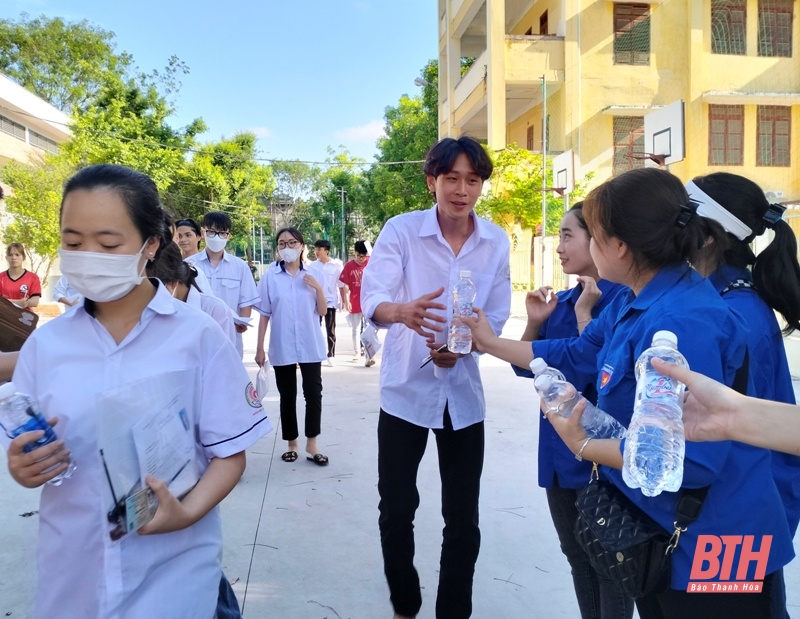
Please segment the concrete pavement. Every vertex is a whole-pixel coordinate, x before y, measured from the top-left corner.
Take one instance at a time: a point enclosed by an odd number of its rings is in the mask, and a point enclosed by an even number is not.
[[[248,450],[248,467],[241,481],[222,505],[225,544],[223,566],[248,619],[276,618],[307,619],[376,619],[392,617],[381,562],[377,522],[377,437],[379,353],[376,367],[353,364],[349,329],[340,314],[338,322],[339,344],[334,368],[323,366],[323,433],[319,439],[320,449],[331,458],[329,467],[317,467],[303,455],[292,465],[279,460],[287,445],[280,438],[280,428]],[[531,382],[516,378],[505,363],[484,355],[481,365],[487,399],[486,453],[481,502],[482,547],[474,578],[474,618],[578,618],[568,565],[560,551],[542,489],[536,486],[537,401]],[[3,466],[0,472],[0,540],[0,615],[27,619],[34,582],[34,550],[38,520],[36,513],[39,492],[17,487]],[[416,562],[423,588],[423,607],[418,619],[433,618],[442,527],[435,442],[431,439],[419,473],[421,502],[416,521]],[[800,616],[800,561],[793,562],[786,571],[791,615]],[[264,402],[274,425],[278,426],[278,396],[273,382]],[[255,376],[253,329],[245,335],[245,360],[250,374]],[[520,317],[511,317],[504,335],[518,338],[524,326]],[[800,538],[795,539],[796,551],[800,553]]]

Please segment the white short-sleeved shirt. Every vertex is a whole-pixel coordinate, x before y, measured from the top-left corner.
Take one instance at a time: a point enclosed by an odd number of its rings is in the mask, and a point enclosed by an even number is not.
[[[62,298],[72,301],[77,299],[79,301],[72,306],[73,307],[80,305],[83,300],[83,296],[69,284],[68,280],[65,275],[62,274],[53,289],[53,299],[58,302]]]
[[[495,333],[499,335],[510,314],[511,291],[509,266],[510,242],[503,228],[471,214],[476,228],[456,257],[441,233],[435,204],[431,209],[402,214],[387,221],[376,242],[362,278],[361,303],[364,316],[371,320],[380,302],[405,303],[444,287],[444,293],[435,301],[448,305],[443,315],[449,320],[452,313],[452,291],[461,270],[469,270],[477,293],[474,305],[483,309]],[[382,325],[373,322],[376,326],[388,329],[384,343],[381,367],[381,407],[386,412],[421,427],[443,428],[443,412],[446,403],[453,427],[457,430],[481,421],[485,416],[485,402],[476,354],[463,356],[452,369],[439,370],[443,378],[436,378],[432,362],[420,370],[419,365],[429,353],[424,338],[403,324]],[[447,324],[443,332],[437,335],[437,342],[447,343]]]
[[[319,260],[313,261],[307,265],[308,269],[316,278],[322,284],[328,308],[337,308],[339,305],[339,289],[345,285],[338,280],[343,270],[342,262],[331,259],[328,262],[324,263]]]
[[[197,274],[195,281],[203,294],[210,296],[215,296],[211,288],[211,285],[203,270],[197,267],[195,263],[199,254],[195,254],[184,259],[184,262],[195,267]]]
[[[268,351],[269,362],[274,366],[279,366],[303,363],[321,362],[327,358],[326,346],[320,327],[320,318],[316,311],[316,291],[304,282],[302,277],[310,271],[302,268],[293,276],[284,269],[283,262],[271,264],[260,280],[258,287],[260,299],[254,308],[261,314],[270,318],[270,333]]]
[[[252,273],[244,260],[223,251],[223,257],[215,268],[211,263],[205,250],[191,257],[195,258],[194,266],[203,272],[208,280],[212,294],[223,301],[237,314],[239,309],[253,306],[259,298]]]
[[[114,411],[97,411],[97,395],[136,380],[176,370],[195,370],[201,379],[197,408],[189,413],[196,428],[198,465],[202,474],[211,458],[226,457],[243,451],[272,429],[237,353],[210,317],[172,298],[161,285],[129,335],[118,346],[105,328],[82,307],[42,326],[31,335],[21,350],[13,381],[19,391],[33,395],[46,417],[59,416],[58,433],[70,449],[77,466],[73,476],[58,487],[45,485],[41,493],[37,583],[35,617],[102,617],[106,619],[126,619],[142,617],[213,618],[217,601],[222,543],[218,507],[189,528],[177,532],[148,536],[131,534],[116,542],[110,540],[103,499],[106,482],[97,446],[97,415],[114,415]],[[1,435],[5,448],[9,441]]]
[[[214,319],[231,342],[235,347],[237,344],[237,336],[230,308],[221,300],[209,294],[202,293],[193,287],[190,287],[187,295],[186,304],[199,310],[209,315]]]

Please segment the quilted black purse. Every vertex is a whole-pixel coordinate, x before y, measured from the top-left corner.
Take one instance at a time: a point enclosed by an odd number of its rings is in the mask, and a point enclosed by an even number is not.
[[[576,538],[587,554],[591,565],[596,572],[612,582],[626,595],[634,599],[666,590],[670,584],[672,553],[679,543],[680,536],[699,515],[708,487],[696,490],[683,490],[676,508],[675,530],[671,535],[643,512],[611,483],[599,480],[595,463],[590,484],[579,493],[576,503],[578,517],[575,527]]]

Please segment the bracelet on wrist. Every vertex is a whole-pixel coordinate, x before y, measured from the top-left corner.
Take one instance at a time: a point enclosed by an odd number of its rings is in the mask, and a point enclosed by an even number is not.
[[[588,437],[583,443],[579,451],[575,455],[576,460],[581,461],[583,460],[583,453],[585,449],[588,444],[593,438],[594,437]]]

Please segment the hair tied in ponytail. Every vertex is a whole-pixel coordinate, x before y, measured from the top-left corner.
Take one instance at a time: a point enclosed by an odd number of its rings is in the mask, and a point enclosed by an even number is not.
[[[675,222],[675,226],[679,228],[685,228],[685,227],[697,211],[698,206],[698,202],[692,199],[690,199],[688,203],[680,205],[680,212]]]
[[[786,209],[786,207],[780,204],[772,203],[762,217],[765,226],[769,228],[773,229],[781,218]]]

